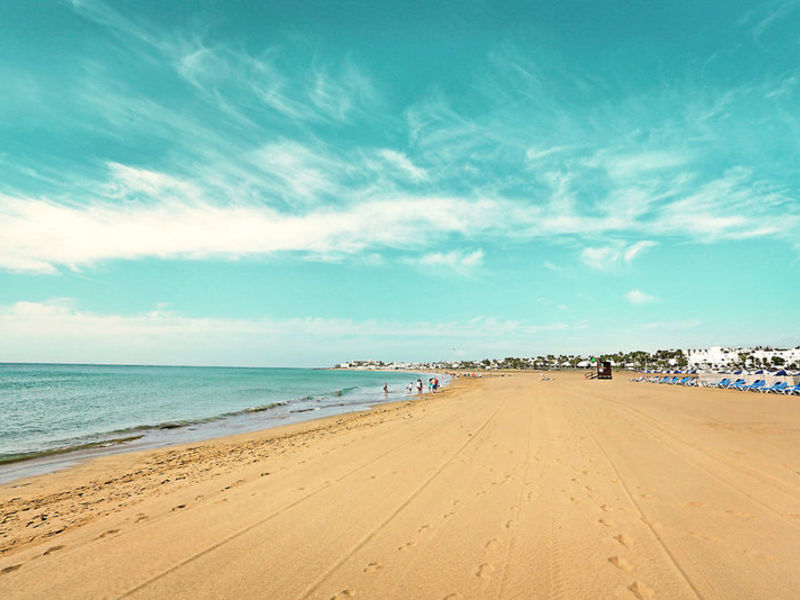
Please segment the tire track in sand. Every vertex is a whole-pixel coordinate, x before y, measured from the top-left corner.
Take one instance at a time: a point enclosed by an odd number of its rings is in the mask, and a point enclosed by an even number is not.
[[[305,599],[315,592],[345,563],[358,551],[362,548],[399,514],[451,464],[455,461],[462,452],[479,437],[489,424],[506,405],[507,400],[494,411],[474,434],[469,437],[467,441],[458,448],[448,460],[444,463],[393,511],[348,552],[330,568],[312,585],[299,597]]]
[[[635,508],[639,514],[641,520],[648,528],[655,539],[689,588],[698,600],[703,600],[703,596],[696,587],[686,572],[680,565],[673,554],[647,517],[629,489],[616,465],[610,456],[591,431],[582,422],[581,425],[608,463],[610,467],[615,474],[620,485],[631,503]],[[632,590],[636,596],[638,595],[636,591]]]
[[[377,456],[371,460],[350,470],[335,480],[324,484],[315,490],[288,504],[260,519],[238,530],[232,534],[177,563],[117,596],[118,600],[129,597],[196,560],[218,549],[223,546],[308,500],[362,470],[367,468],[387,456],[406,447],[408,442],[404,441]],[[424,438],[439,428],[438,424],[432,426],[413,438],[414,441]]]

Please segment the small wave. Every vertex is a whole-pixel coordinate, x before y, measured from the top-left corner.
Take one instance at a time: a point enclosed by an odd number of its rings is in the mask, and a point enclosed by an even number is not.
[[[121,444],[139,439],[143,437],[142,435],[135,435],[92,442],[72,445],[58,448],[33,452],[0,455],[0,464],[8,464],[48,456],[63,454],[83,450],[106,447]]]
[[[287,406],[288,402],[283,401],[279,402],[275,402],[260,406],[251,407],[238,412],[239,413],[230,413],[231,415],[236,414],[255,413],[262,412],[283,406]]]
[[[293,413],[303,413],[308,412],[315,411],[319,410],[319,407],[309,407],[311,408],[306,408],[291,410],[288,412]]]
[[[335,390],[332,394],[334,396],[338,397],[343,395],[349,392],[359,389],[359,386],[353,386],[349,387],[343,388],[339,390]]]

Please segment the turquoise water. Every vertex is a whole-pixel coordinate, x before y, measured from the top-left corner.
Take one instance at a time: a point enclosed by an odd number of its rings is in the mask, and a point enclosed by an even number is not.
[[[380,402],[405,398],[407,384],[418,377],[426,381],[430,375],[421,374],[302,369],[14,364],[0,364],[0,464],[90,448],[121,446],[136,448],[203,439],[366,408]],[[388,383],[390,394],[383,394],[383,384]]]

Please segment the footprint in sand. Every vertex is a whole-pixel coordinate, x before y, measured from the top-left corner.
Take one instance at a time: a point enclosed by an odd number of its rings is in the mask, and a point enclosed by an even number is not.
[[[489,563],[484,563],[479,566],[477,571],[476,571],[475,575],[480,578],[488,578],[494,570],[494,566]]]
[[[345,598],[350,598],[355,597],[355,592],[349,589],[345,589],[331,597],[331,600],[339,600]]]
[[[455,600],[461,597],[460,596],[458,593],[450,593],[443,598],[443,600]]]
[[[485,549],[489,550],[495,548],[498,542],[496,538],[491,538],[485,545]]]
[[[610,520],[606,519],[599,519],[598,522],[599,523],[604,526],[609,527],[613,526],[613,524]]]
[[[58,545],[50,548],[42,554],[46,556],[48,555],[64,548],[64,546],[62,545]]]
[[[7,574],[17,570],[21,568],[22,564],[15,564],[17,565],[12,565],[8,567],[3,568],[0,572],[0,573],[5,574]]]
[[[368,564],[363,570],[364,573],[368,573],[376,571],[383,568],[383,565],[379,562],[375,561]]]
[[[424,530],[429,528],[430,527],[428,524],[424,524],[420,526],[418,530],[418,533],[422,533]]]
[[[117,533],[121,530],[119,529],[111,529],[99,535],[96,539],[100,539],[104,538],[108,535],[112,535]]]
[[[616,567],[623,570],[631,570],[630,564],[623,558],[615,555],[608,558],[609,562]]]
[[[619,534],[612,539],[614,539],[621,545],[626,547],[630,547],[632,544],[632,540],[624,534]]]
[[[653,597],[653,590],[646,585],[638,581],[634,581],[628,588],[633,594],[637,598],[641,600],[651,598]]]
[[[405,543],[405,545],[401,546],[398,547],[398,551],[402,551],[408,548],[412,547],[416,545],[416,541],[410,541]]]

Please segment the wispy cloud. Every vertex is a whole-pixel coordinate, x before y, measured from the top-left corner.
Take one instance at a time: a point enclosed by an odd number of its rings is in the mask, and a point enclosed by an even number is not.
[[[613,245],[597,247],[588,247],[583,249],[581,253],[581,258],[585,264],[595,269],[603,271],[613,271],[622,264],[629,264],[638,256],[647,249],[655,246],[658,244],[651,240],[643,240],[630,244],[619,242]]]
[[[641,291],[642,290],[634,289],[623,295],[631,303],[637,305],[642,305],[651,303],[657,301],[656,297]]]
[[[387,92],[351,52],[321,57],[302,43],[241,44],[189,28],[133,18],[115,5],[94,0],[73,0],[73,9],[124,42],[114,47],[142,77],[156,73],[169,93],[156,95],[125,82],[97,57],[84,60],[82,75],[63,91],[70,118],[57,121],[123,150],[90,164],[79,158],[59,156],[67,165],[56,175],[27,176],[38,160],[11,166],[17,178],[36,179],[36,192],[4,184],[0,201],[0,235],[0,268],[55,273],[61,264],[78,268],[102,261],[153,256],[192,259],[249,256],[291,251],[304,258],[401,250],[410,259],[431,255],[442,263],[470,264],[454,247],[475,247],[489,241],[507,245],[564,244],[582,249],[579,260],[594,269],[614,271],[633,263],[656,244],[665,249],[675,242],[711,243],[764,237],[793,244],[800,214],[791,160],[799,137],[792,134],[771,154],[763,152],[761,136],[744,135],[737,123],[773,122],[772,132],[800,132],[800,121],[790,108],[795,89],[787,73],[736,86],[698,85],[690,81],[619,91],[616,87],[538,49],[502,43],[475,65],[467,102],[442,84],[411,94],[404,106],[383,105]],[[778,16],[793,3],[770,5]],[[785,83],[781,92],[767,102],[764,97]]]
[[[750,25],[753,38],[757,40],[763,36],[767,31],[777,23],[786,18],[800,8],[800,1],[796,0],[772,0],[769,2],[765,2],[756,9],[749,12],[747,16],[743,19],[743,22]]]
[[[409,177],[413,181],[420,181],[427,178],[427,172],[423,168],[416,166],[404,153],[389,149],[382,149],[377,152],[390,166],[397,169]]]
[[[416,258],[410,258],[409,262],[416,265],[424,270],[432,270],[434,274],[441,275],[442,272],[463,275],[471,272],[476,268],[483,264],[484,258],[484,252],[480,249],[469,252],[457,251],[429,253]]]

